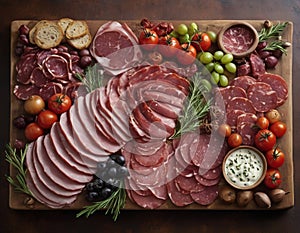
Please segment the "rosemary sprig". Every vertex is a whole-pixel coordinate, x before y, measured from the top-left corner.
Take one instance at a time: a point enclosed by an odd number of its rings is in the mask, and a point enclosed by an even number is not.
[[[101,70],[98,63],[96,63],[96,64],[92,66],[88,66],[85,70],[85,76],[82,76],[82,75],[78,73],[76,74],[76,78],[86,85],[87,91],[90,92],[98,88],[103,86],[103,82],[104,78],[103,70]]]
[[[18,170],[17,171],[16,180],[12,177],[8,175],[6,175],[7,181],[14,187],[16,191],[22,192],[31,196],[32,196],[32,194],[28,188],[26,182],[26,170],[24,165],[26,153],[27,151],[27,144],[24,149],[25,150],[20,150],[20,153],[18,154],[16,149],[11,147],[11,145],[7,145],[5,153],[6,157],[6,161]]]
[[[260,42],[263,41],[273,38],[277,37],[282,33],[286,26],[287,26],[288,22],[282,22],[284,23],[280,23],[270,26],[272,27],[266,28],[264,27],[259,33],[259,40]]]
[[[210,97],[207,101],[204,95],[207,91],[206,87],[202,84],[201,80],[200,73],[196,73],[190,81],[191,85],[190,86],[190,93],[186,100],[186,103],[182,112],[178,119],[178,123],[176,129],[174,133],[169,139],[174,139],[187,132],[193,131],[200,127],[203,122],[204,117],[206,116],[209,111],[212,100]]]
[[[116,221],[120,213],[120,210],[124,207],[126,199],[126,194],[122,181],[120,186],[111,196],[104,200],[103,201],[95,202],[92,205],[86,206],[76,215],[77,218],[83,215],[87,216],[88,217],[93,214],[98,210],[102,209],[106,209],[105,215],[109,213],[113,215],[113,220]]]
[[[280,51],[286,55],[287,53],[287,51],[285,47],[286,42],[285,42],[281,40],[276,40],[272,41],[269,43],[267,45],[263,50],[267,50],[272,51],[279,49]]]

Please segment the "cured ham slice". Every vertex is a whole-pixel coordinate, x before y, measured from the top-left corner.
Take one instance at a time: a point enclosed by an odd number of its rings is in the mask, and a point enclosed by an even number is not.
[[[126,23],[121,23],[114,21],[109,21],[101,26],[96,33],[90,47],[90,51],[92,55],[97,61],[101,65],[110,73],[113,75],[117,75],[122,73],[131,68],[136,66],[140,60],[142,56],[141,50],[138,45],[138,39]]]

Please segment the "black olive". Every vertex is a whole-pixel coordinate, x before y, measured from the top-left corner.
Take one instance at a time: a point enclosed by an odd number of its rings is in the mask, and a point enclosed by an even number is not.
[[[107,167],[115,167],[116,166],[116,162],[113,160],[109,158],[106,162]]]
[[[100,197],[104,199],[105,199],[109,197],[112,193],[112,192],[111,188],[107,187],[105,187],[101,190]]]
[[[105,183],[102,179],[98,178],[94,181],[94,185],[93,186],[95,191],[100,192],[103,187],[104,187]]]
[[[118,156],[117,156],[115,160],[117,164],[118,163],[121,167],[122,166],[125,164],[125,160],[124,156],[120,155]]]
[[[94,192],[89,192],[87,195],[86,199],[89,201],[94,201],[98,199],[99,197],[99,193],[92,191]]]
[[[87,191],[94,191],[94,186],[93,182],[88,182],[90,183],[87,183],[85,187]]]
[[[117,173],[117,168],[115,167],[110,167],[107,172],[107,173],[109,176],[110,177],[116,177]]]

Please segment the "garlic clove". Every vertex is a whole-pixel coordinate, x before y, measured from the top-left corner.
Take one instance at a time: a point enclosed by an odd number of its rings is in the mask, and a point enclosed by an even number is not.
[[[278,189],[275,189],[271,190],[269,194],[270,198],[273,201],[271,202],[277,203],[282,201],[285,195],[289,193],[290,192],[287,192],[282,189],[276,188]]]
[[[257,205],[262,208],[270,208],[271,206],[271,200],[267,194],[263,192],[257,192],[254,194],[254,198]]]

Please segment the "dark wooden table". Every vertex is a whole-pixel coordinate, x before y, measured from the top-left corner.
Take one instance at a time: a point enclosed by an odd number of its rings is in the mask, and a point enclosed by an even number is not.
[[[298,75],[300,64],[300,43],[299,39],[300,33],[300,2],[296,0],[254,0],[250,1],[230,0],[211,1],[195,0],[186,1],[182,0],[164,1],[154,0],[150,1],[144,0],[116,0],[106,1],[102,0],[90,1],[45,0],[41,1],[35,0],[24,1],[8,0],[0,0],[0,52],[0,65],[1,69],[0,88],[1,102],[0,175],[0,217],[0,232],[6,233],[15,232],[13,233],[75,232],[190,232],[299,232],[300,207],[298,202],[300,182],[300,158],[297,154],[300,150],[299,137],[300,116],[299,114],[300,108],[296,101],[300,98],[300,83]],[[87,219],[83,218],[75,219],[76,211],[23,211],[11,210],[8,206],[8,185],[4,177],[8,172],[8,165],[5,161],[3,153],[5,144],[9,143],[9,127],[10,89],[9,85],[10,75],[10,24],[12,20],[31,19],[56,19],[61,17],[69,17],[81,19],[105,20],[112,19],[140,19],[146,17],[150,19],[175,19],[179,20],[200,19],[261,19],[286,20],[294,22],[293,65],[293,99],[295,103],[293,108],[294,136],[295,204],[291,209],[280,211],[253,211],[249,212],[241,211],[122,211],[117,223],[113,222],[110,216],[105,216],[102,211]]]

